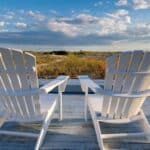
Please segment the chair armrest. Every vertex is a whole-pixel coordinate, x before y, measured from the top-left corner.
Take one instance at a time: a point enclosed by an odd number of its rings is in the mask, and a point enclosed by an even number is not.
[[[78,76],[79,80],[80,80],[81,86],[82,91],[88,94],[88,88],[90,88],[94,93],[107,96],[119,97],[132,98],[147,97],[149,97],[150,95],[150,90],[142,92],[128,93],[116,93],[112,91],[108,91],[103,89],[97,84],[93,81],[87,76]]]
[[[98,79],[98,85],[101,85],[99,86],[103,85],[104,86],[105,79],[104,81],[104,79],[100,79],[99,81]],[[95,83],[95,80],[94,81]]]
[[[97,91],[99,90],[97,90],[96,94],[98,94],[108,96],[118,97],[131,98],[135,98],[146,97],[150,97],[150,91],[139,92],[129,93],[116,93],[111,91],[101,90]]]
[[[83,92],[87,92],[88,88],[90,88],[94,93],[98,93],[97,92],[102,90],[102,88],[87,76],[83,75],[82,76],[78,76],[79,80],[80,80],[81,88]]]
[[[46,84],[40,88],[40,92],[43,93],[48,93],[54,89],[54,88],[58,87],[61,89],[58,89],[62,91],[60,92],[64,92],[67,82],[69,78],[69,76],[58,76],[58,77],[49,83]]]

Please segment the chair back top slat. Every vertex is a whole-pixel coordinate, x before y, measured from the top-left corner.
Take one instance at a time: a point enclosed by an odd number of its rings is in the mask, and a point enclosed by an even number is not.
[[[112,75],[108,73],[107,72],[111,72],[112,70],[116,70],[115,67],[116,69],[116,65],[117,55],[114,55],[110,57],[107,61],[106,76],[105,79],[104,89],[107,90],[112,90],[113,80],[114,82],[113,78],[113,75]]]
[[[30,86],[33,88],[38,88],[39,86],[37,74],[36,67],[35,69],[36,65],[36,57],[29,53],[25,52],[24,56],[25,60],[26,69],[29,76],[29,78],[28,78],[30,82]]]

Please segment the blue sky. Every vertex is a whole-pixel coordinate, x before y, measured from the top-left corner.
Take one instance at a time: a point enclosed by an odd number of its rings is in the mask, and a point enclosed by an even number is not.
[[[118,50],[141,49],[149,49],[150,45],[150,0],[81,0],[32,0],[28,1],[12,0],[0,0],[0,46],[28,49],[42,50],[47,49],[56,49],[78,50],[82,49],[87,50],[99,50],[103,51],[108,50]]]

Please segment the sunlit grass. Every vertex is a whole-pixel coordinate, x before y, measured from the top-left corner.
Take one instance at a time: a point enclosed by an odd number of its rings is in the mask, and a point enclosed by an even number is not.
[[[54,78],[58,76],[59,75],[68,75],[72,78],[77,78],[78,75],[88,75],[92,78],[96,78],[94,79],[100,78],[104,78],[105,72],[105,68],[106,62],[105,60],[108,55],[111,55],[111,53],[89,52],[64,52],[66,53],[58,52],[30,52],[32,53],[36,56],[37,60],[37,64],[38,74],[39,78]]]

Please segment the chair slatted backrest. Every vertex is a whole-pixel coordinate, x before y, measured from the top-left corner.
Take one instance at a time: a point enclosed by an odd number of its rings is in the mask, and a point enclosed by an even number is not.
[[[30,118],[37,116],[40,114],[40,108],[38,90],[39,87],[36,69],[35,70],[36,64],[35,57],[29,53],[18,50],[10,49],[0,48],[0,98],[0,102],[3,104],[2,107],[10,118],[18,120],[30,120]]]
[[[139,51],[136,51],[132,52],[124,52],[117,54],[112,55],[112,56],[107,59],[107,65],[105,81],[104,88],[105,90],[110,91],[114,93],[125,93],[130,94],[144,92],[150,89],[150,52]],[[102,114],[108,116],[106,117],[115,118],[125,118],[130,117],[135,115],[139,112],[142,105],[143,104],[146,97],[131,98],[125,97],[120,97],[104,96],[102,111]]]

